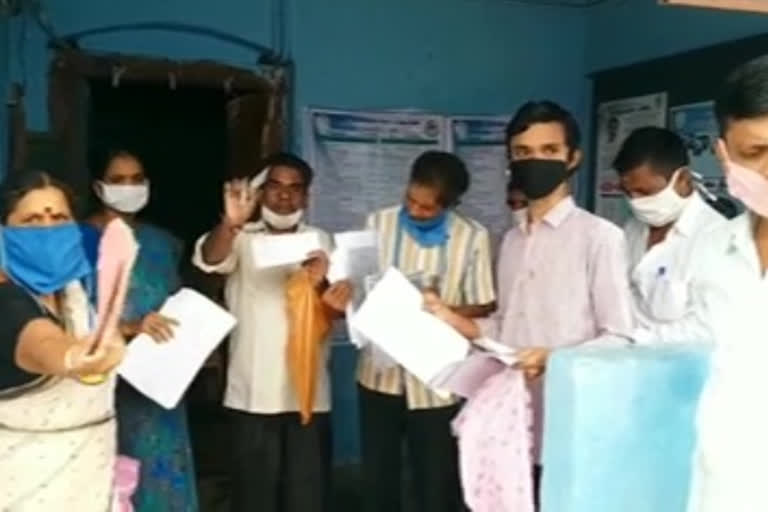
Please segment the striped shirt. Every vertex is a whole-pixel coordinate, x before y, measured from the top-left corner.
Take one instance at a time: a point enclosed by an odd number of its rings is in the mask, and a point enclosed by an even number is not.
[[[493,283],[489,232],[484,227],[475,221],[453,211],[448,213],[449,231],[448,242],[442,247],[425,248],[420,246],[403,230],[399,236],[401,240],[399,254],[395,254],[399,227],[398,216],[401,205],[380,210],[368,217],[367,227],[378,232],[382,271],[394,265],[406,275],[421,273],[425,284],[430,284],[436,276],[442,299],[451,306],[485,305],[494,302],[495,295]],[[431,391],[415,377],[399,366],[382,369],[375,366],[370,348],[364,348],[360,356],[357,381],[364,387],[377,392],[393,395],[405,395],[409,409],[424,409],[448,406],[456,402],[454,398],[442,399]]]

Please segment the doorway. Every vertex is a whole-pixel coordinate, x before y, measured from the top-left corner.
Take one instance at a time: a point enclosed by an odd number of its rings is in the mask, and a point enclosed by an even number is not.
[[[130,84],[114,87],[108,80],[90,80],[90,106],[88,118],[88,148],[90,156],[101,155],[110,150],[126,149],[136,154],[142,160],[151,184],[151,196],[147,208],[141,212],[143,221],[166,229],[182,241],[186,249],[184,261],[188,261],[195,240],[218,221],[222,206],[221,191],[222,184],[228,177],[228,151],[226,105],[228,100],[225,91],[216,89],[188,88],[174,90],[166,85],[154,84]],[[88,165],[91,181],[98,177],[100,162],[91,157]]]

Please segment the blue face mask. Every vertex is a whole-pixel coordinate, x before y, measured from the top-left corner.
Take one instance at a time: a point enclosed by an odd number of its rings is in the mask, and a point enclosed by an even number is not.
[[[0,226],[0,266],[12,281],[35,294],[46,295],[61,290],[72,281],[84,278],[93,272],[88,262],[83,245],[81,232],[79,226],[73,222],[49,227],[32,227]]]
[[[444,211],[436,217],[426,220],[416,220],[410,217],[405,206],[399,211],[399,225],[422,247],[429,248],[444,245],[448,239],[448,213]]]

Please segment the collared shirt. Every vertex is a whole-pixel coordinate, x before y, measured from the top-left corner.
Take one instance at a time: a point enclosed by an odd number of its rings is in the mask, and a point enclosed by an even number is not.
[[[569,197],[564,199],[535,224],[521,224],[511,229],[505,237],[497,264],[499,307],[493,315],[477,322],[484,335],[513,347],[528,348],[535,347],[555,349],[593,340],[599,336],[617,336],[628,338],[632,330],[632,308],[627,272],[627,251],[623,232],[613,224],[580,208]],[[537,379],[530,384],[534,419],[535,455],[538,459],[542,430],[542,379]]]
[[[768,408],[764,405],[768,375],[765,369],[768,358],[768,338],[766,324],[768,305],[768,276],[762,271],[754,236],[754,224],[751,214],[746,213],[700,236],[695,247],[696,264],[694,269],[696,280],[695,292],[707,319],[715,343],[711,359],[709,376],[700,400],[697,418],[697,454],[689,512],[718,512],[725,510],[736,512],[750,512],[768,509],[768,496],[762,476],[768,455],[765,433],[768,429]]]
[[[224,403],[226,407],[252,413],[269,414],[298,411],[299,407],[286,360],[286,347],[288,336],[288,318],[286,310],[285,285],[288,277],[299,266],[285,266],[262,269],[255,266],[251,251],[252,242],[262,237],[277,236],[269,234],[263,222],[248,223],[235,238],[232,251],[226,259],[216,265],[207,264],[202,258],[202,246],[208,235],[204,235],[197,241],[192,263],[205,272],[227,274],[225,297],[228,308],[239,321],[229,341],[229,363]],[[324,343],[318,371],[314,412],[327,412],[330,408],[329,386],[327,365],[328,343]],[[331,244],[327,234],[313,227],[300,225],[298,232],[314,231],[319,233],[324,247],[330,250]]]
[[[427,286],[432,276],[438,276],[441,298],[451,306],[484,305],[492,303],[495,299],[492,276],[489,234],[487,230],[478,223],[453,211],[448,213],[449,235],[447,243],[443,247],[427,248],[421,247],[403,230],[399,228],[398,215],[401,207],[397,206],[378,211],[369,217],[367,223],[369,229],[376,230],[379,238],[380,258],[382,271],[394,265],[406,274],[422,273]],[[431,391],[415,377],[398,366],[383,369],[376,366],[370,348],[364,348],[359,359],[358,380],[362,386],[378,392],[395,395],[405,394],[409,409],[421,409],[441,407],[456,403],[454,398],[443,399]]]
[[[695,191],[693,196],[677,221],[670,229],[663,241],[648,249],[649,226],[632,217],[625,225],[630,261],[630,280],[633,296],[634,315],[637,326],[632,337],[638,343],[688,342],[693,343],[710,342],[705,319],[696,306],[691,294],[692,278],[691,273],[695,256],[692,251],[697,235],[725,223],[726,219],[710,205]]]
[[[631,304],[627,274],[627,255],[625,239],[621,230],[611,223],[580,208],[569,197],[562,200],[535,225],[521,224],[511,229],[504,238],[497,267],[500,306],[492,316],[479,322],[484,335],[515,347],[534,347],[557,348],[580,343],[604,334],[628,336],[632,327]]]

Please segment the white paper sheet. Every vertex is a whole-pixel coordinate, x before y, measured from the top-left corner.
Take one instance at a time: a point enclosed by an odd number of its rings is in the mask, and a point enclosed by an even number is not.
[[[470,350],[470,343],[454,329],[431,314],[423,310],[423,300],[421,292],[398,270],[390,268],[369,294],[363,304],[350,320],[352,327],[374,343],[415,376],[427,385],[447,368],[465,359]]]
[[[235,318],[228,312],[196,291],[185,288],[168,299],[159,312],[178,321],[179,325],[175,327],[173,339],[165,343],[157,343],[145,334],[138,335],[128,346],[125,358],[119,368],[119,374],[139,391],[165,408],[170,409],[176,407],[182,396],[205,361],[216,347],[231,330],[236,322]]]
[[[344,279],[349,279],[361,282],[366,276],[380,272],[377,235],[375,231],[366,230],[364,231],[352,231],[339,233],[334,236],[335,248],[330,258],[330,266],[328,274],[329,281],[333,282]]]
[[[251,246],[255,264],[258,268],[265,268],[295,264],[305,261],[311,252],[323,249],[319,234],[313,231],[293,234],[268,235],[254,238]]]

